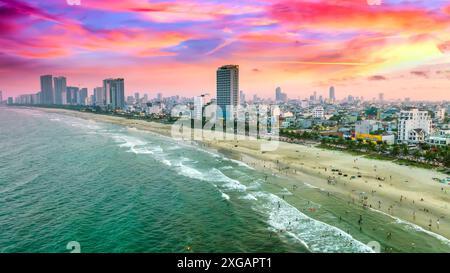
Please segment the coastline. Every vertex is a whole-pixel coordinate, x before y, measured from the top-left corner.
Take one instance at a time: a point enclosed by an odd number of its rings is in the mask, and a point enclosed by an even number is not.
[[[291,179],[293,184],[298,183],[308,184],[348,202],[349,205],[362,207],[362,203],[366,203],[366,209],[377,211],[421,228],[428,232],[450,239],[450,219],[444,216],[450,215],[450,186],[440,184],[432,180],[433,177],[442,178],[446,176],[436,171],[412,167],[402,166],[391,162],[365,158],[361,156],[353,156],[343,152],[320,149],[313,146],[306,146],[280,142],[280,146],[276,151],[262,153],[259,149],[259,141],[240,140],[236,141],[215,141],[205,140],[198,143],[204,148],[214,150],[240,161],[255,169]],[[120,117],[101,115],[90,113],[59,109],[33,108],[45,112],[62,114],[85,119],[116,124],[171,137],[171,125],[139,120],[131,120]],[[331,169],[338,169],[348,177],[341,175]],[[335,184],[327,181],[334,177]],[[383,177],[385,181],[380,181],[377,177]],[[298,193],[293,189],[293,196]],[[361,195],[366,199],[361,202]],[[429,226],[431,219],[431,229]]]

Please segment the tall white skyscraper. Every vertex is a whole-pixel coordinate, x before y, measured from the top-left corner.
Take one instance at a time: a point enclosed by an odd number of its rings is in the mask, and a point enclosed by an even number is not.
[[[54,92],[55,96],[54,101],[55,104],[59,105],[63,104],[63,97],[66,96],[67,86],[67,82],[65,77],[56,77],[52,80],[54,80]]]
[[[239,65],[226,65],[218,68],[216,74],[216,81],[217,93],[216,98],[217,106],[221,108],[221,114],[219,111],[218,115],[219,119],[221,117],[225,119],[231,118],[233,117],[232,113],[226,112],[228,106],[231,109],[235,109],[239,104]]]
[[[194,98],[194,107],[193,118],[197,120],[202,120],[203,115],[204,97],[205,96],[197,96],[195,97]]]
[[[429,111],[420,111],[417,109],[413,109],[408,111],[401,111],[398,123],[398,141],[406,143],[421,143],[425,141],[425,137],[431,134],[432,130],[432,121],[428,112]]]

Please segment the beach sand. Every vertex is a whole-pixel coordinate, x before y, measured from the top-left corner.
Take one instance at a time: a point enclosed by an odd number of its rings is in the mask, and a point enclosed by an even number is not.
[[[213,149],[231,156],[259,170],[291,178],[294,184],[306,182],[312,186],[337,196],[351,205],[360,206],[368,210],[375,210],[398,219],[420,226],[426,231],[430,231],[450,239],[450,186],[436,182],[432,178],[444,178],[446,175],[433,170],[401,165],[389,161],[370,159],[338,151],[320,149],[312,145],[303,145],[280,142],[278,148],[273,151],[261,151],[261,141],[251,140],[211,140],[207,136],[206,140],[199,142],[205,149]],[[57,109],[38,109],[43,111],[62,114],[101,122],[105,122],[122,125],[167,136],[171,136],[171,125],[139,120],[125,119],[120,117]],[[203,135],[210,136],[210,132]],[[293,190],[294,195],[298,194]]]

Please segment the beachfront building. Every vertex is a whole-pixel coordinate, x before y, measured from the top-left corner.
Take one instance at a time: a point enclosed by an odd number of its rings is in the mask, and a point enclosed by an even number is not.
[[[216,86],[217,90],[216,99],[217,106],[220,107],[221,112],[220,110],[217,114],[219,118],[227,119],[235,116],[227,112],[227,107],[230,107],[231,113],[239,104],[239,65],[226,65],[218,68],[216,72]]]
[[[450,145],[450,135],[432,135],[434,136],[430,136],[427,140],[427,144],[434,146],[443,146]]]
[[[192,118],[196,120],[202,120],[203,114],[204,100],[204,96],[198,96],[194,97],[194,107],[193,116]]]
[[[66,89],[66,103],[69,105],[76,105],[77,103],[77,99],[79,95],[79,88],[77,87],[68,86]]]
[[[66,95],[67,86],[67,82],[66,78],[61,76],[62,77],[56,77],[52,80],[54,80],[54,89],[55,99],[54,97],[55,104],[59,105],[66,104],[62,102],[65,101],[66,103],[66,98],[64,98]]]
[[[105,79],[103,82],[103,89],[105,90],[106,98],[106,106],[111,109],[114,110],[119,109],[123,109],[125,106],[125,98],[124,79],[122,78],[118,78],[116,79]]]
[[[55,104],[54,97],[53,79],[52,75],[42,75],[44,76],[40,76],[41,96],[41,103],[44,104]]]
[[[87,103],[88,93],[88,89],[86,88],[81,88],[79,92],[79,95],[77,103],[79,105],[86,105]]]
[[[450,145],[450,130],[448,129],[442,129],[430,136],[429,137],[426,142],[430,145],[435,146],[441,146]]]
[[[432,131],[432,122],[430,117],[428,111],[421,111],[417,109],[413,109],[408,111],[401,111],[400,114],[398,124],[398,141],[402,143],[407,143],[411,144],[424,143],[426,139],[426,137],[430,135]]]
[[[360,121],[357,121],[355,125],[355,133],[358,134],[369,134],[373,132],[377,131],[381,129],[380,122],[379,122],[375,120],[364,120]]]
[[[95,87],[93,91],[93,104],[96,106],[102,106],[106,105],[105,96],[106,98],[105,93],[103,87]]]

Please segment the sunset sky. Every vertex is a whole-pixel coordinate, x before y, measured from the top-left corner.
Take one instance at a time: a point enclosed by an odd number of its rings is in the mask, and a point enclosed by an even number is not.
[[[240,88],[250,96],[256,94],[263,97],[274,96],[274,90],[278,85],[292,98],[303,98],[315,91],[326,96],[329,85],[334,85],[339,99],[349,94],[371,98],[383,91],[387,99],[410,97],[414,99],[450,100],[450,0],[384,0],[381,5],[368,5],[368,0],[304,0],[300,1],[282,0],[241,0],[217,1],[183,0],[175,1],[125,0],[117,1],[81,0],[81,5],[69,5],[66,0],[42,0],[38,1],[0,0],[0,88],[9,96],[39,91],[39,75],[47,74],[67,76],[69,85],[92,88],[99,86],[104,78],[125,77],[126,93],[146,92],[153,96],[158,92],[168,95],[192,96],[207,92],[215,97],[215,71],[218,66],[226,64],[238,64],[240,68]]]

